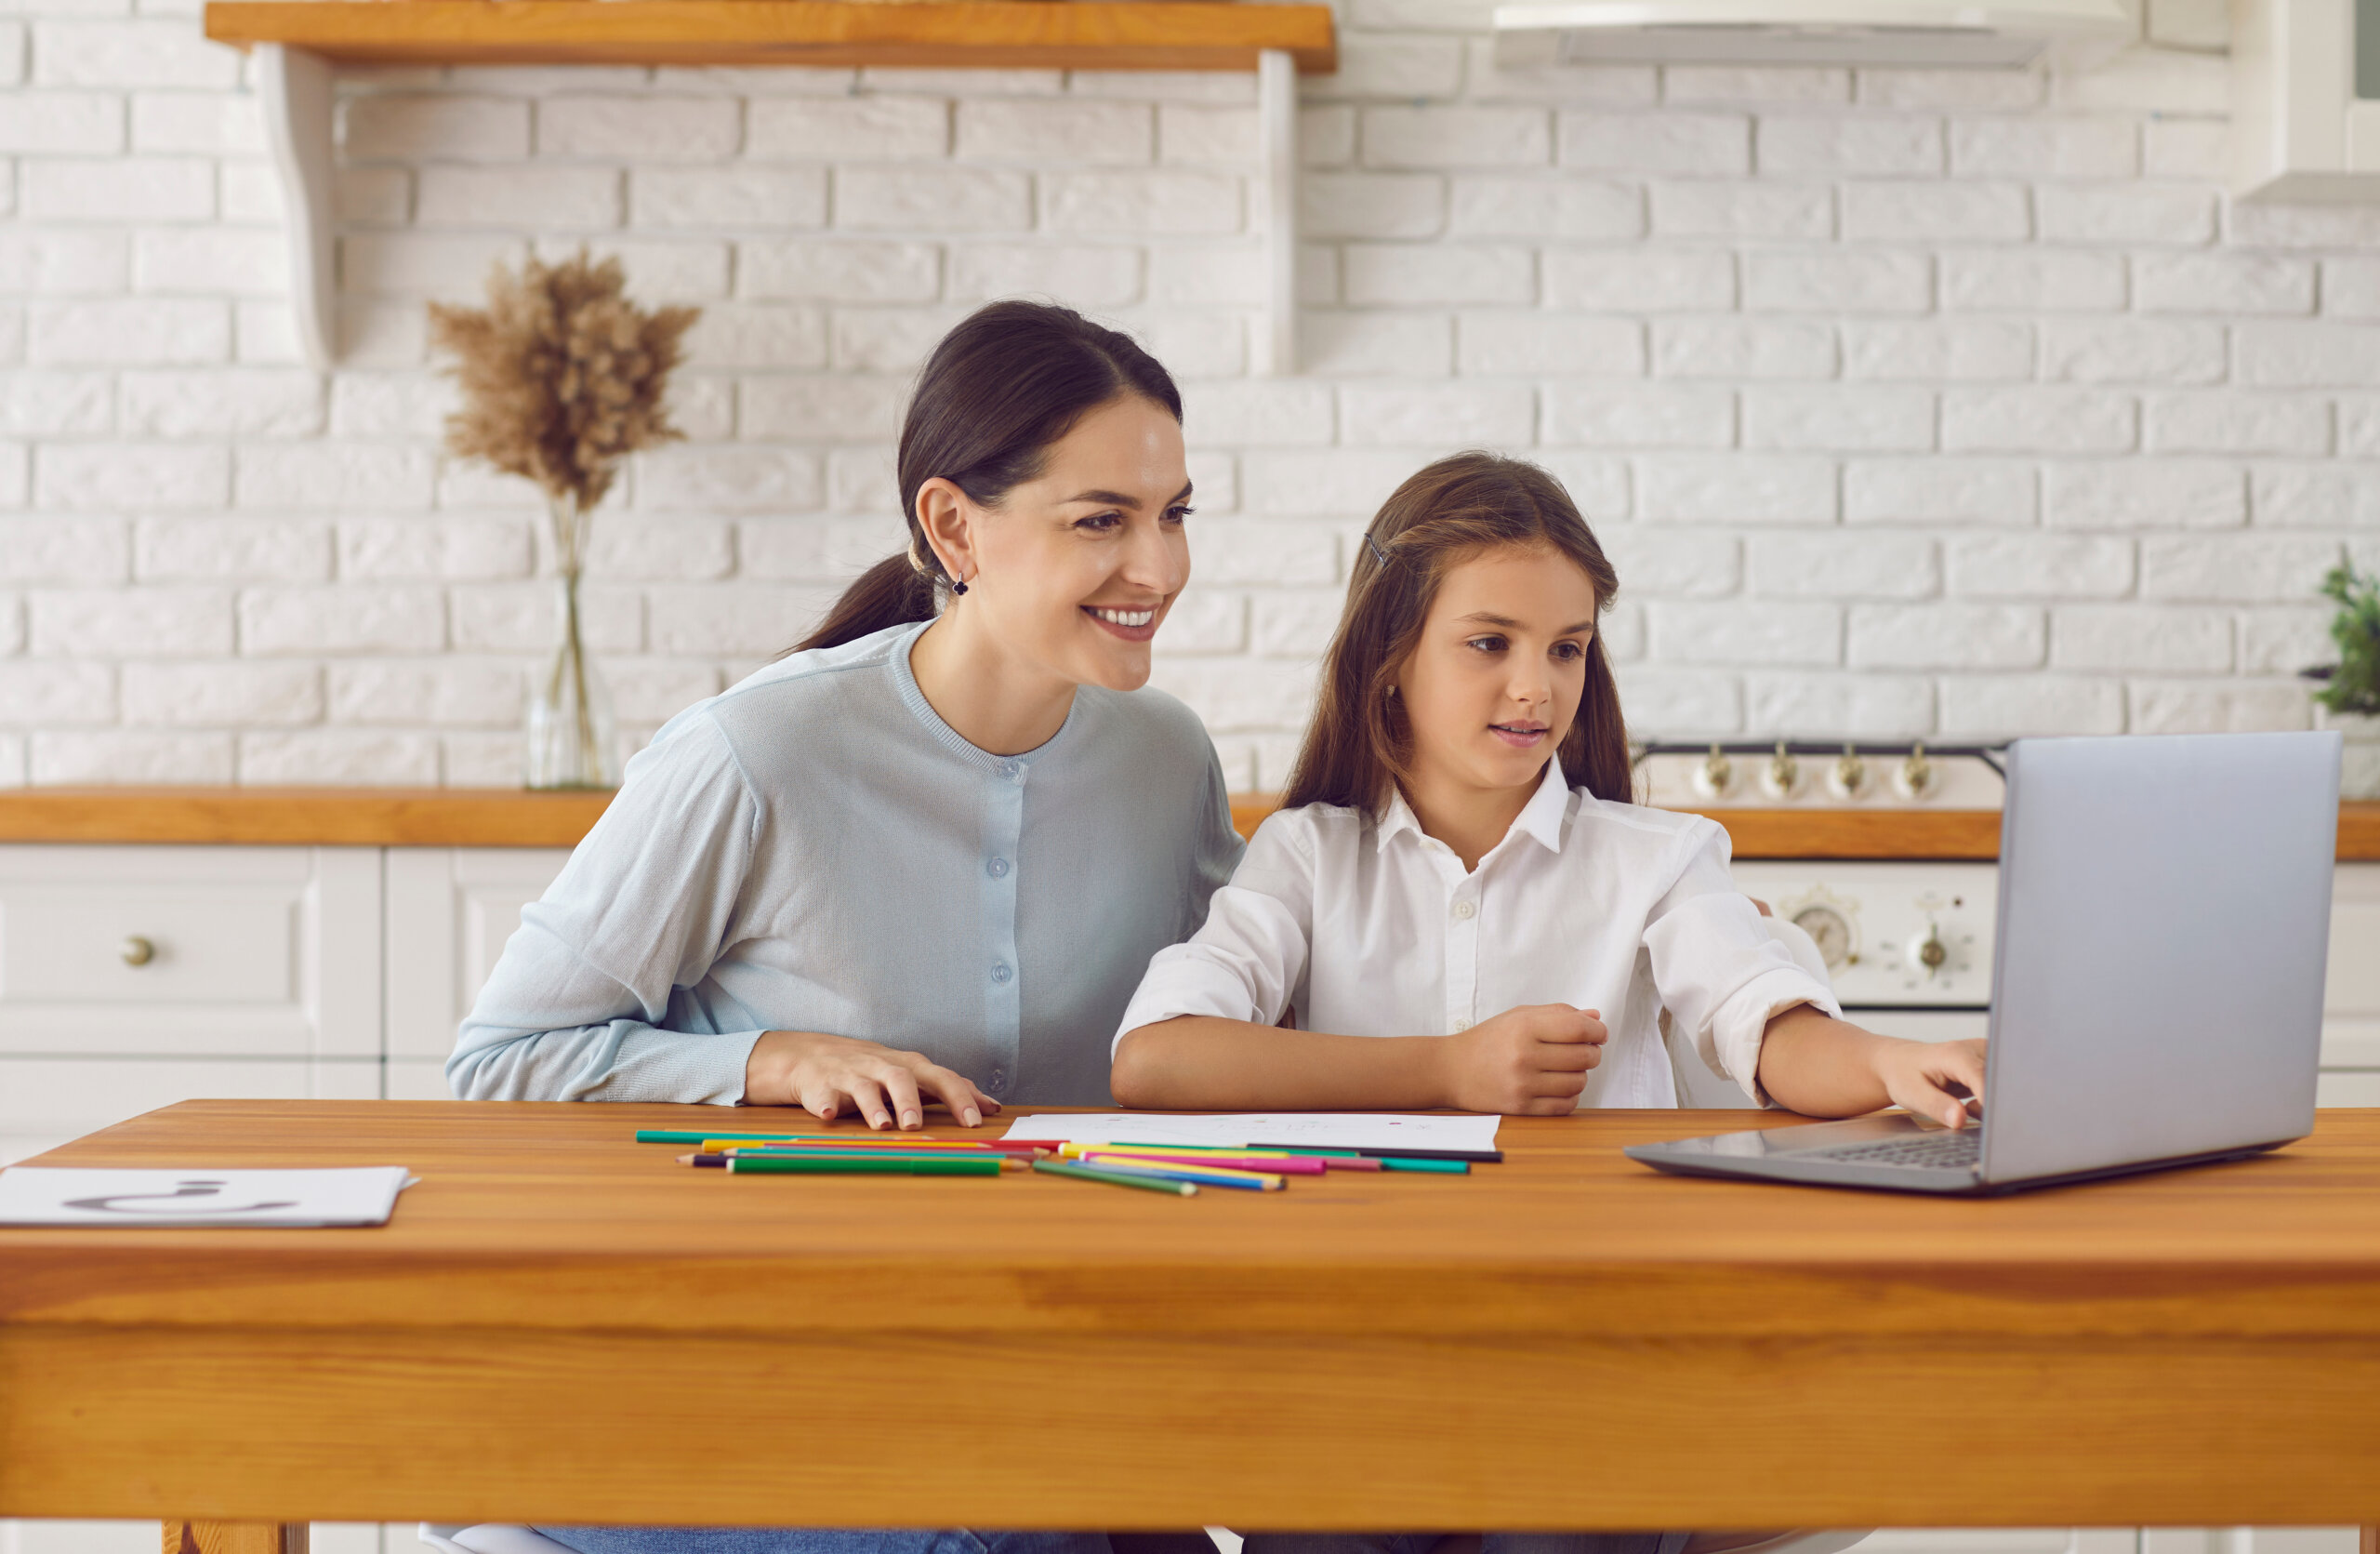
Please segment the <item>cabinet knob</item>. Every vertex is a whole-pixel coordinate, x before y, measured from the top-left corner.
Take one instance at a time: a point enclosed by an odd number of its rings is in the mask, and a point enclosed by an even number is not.
[[[155,948],[152,942],[145,936],[134,936],[125,939],[122,950],[122,959],[126,965],[138,968],[149,964],[155,956]]]

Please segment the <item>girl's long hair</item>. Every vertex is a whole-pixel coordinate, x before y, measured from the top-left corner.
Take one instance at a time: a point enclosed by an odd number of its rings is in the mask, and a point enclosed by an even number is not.
[[[1325,658],[1317,704],[1282,802],[1285,808],[1320,803],[1380,811],[1411,771],[1411,735],[1401,701],[1388,693],[1419,642],[1428,614],[1448,571],[1485,551],[1508,546],[1543,549],[1580,566],[1592,583],[1599,617],[1617,594],[1617,573],[1561,484],[1538,466],[1485,452],[1465,452],[1435,462],[1408,479],[1383,504],[1356,550],[1346,603]],[[1632,775],[1625,729],[1601,631],[1589,640],[1582,700],[1556,752],[1567,783],[1606,800],[1632,801]]]
[[[897,484],[910,540],[906,549],[873,565],[842,594],[822,623],[792,651],[836,646],[896,624],[932,619],[937,612],[937,591],[950,582],[926,539],[916,511],[919,490],[931,478],[947,478],[978,505],[994,506],[1013,487],[1040,474],[1045,455],[1084,415],[1128,393],[1140,394],[1182,419],[1180,393],[1166,369],[1126,334],[1101,326],[1063,307],[1012,299],[985,306],[960,323],[935,347],[912,392],[899,442]]]

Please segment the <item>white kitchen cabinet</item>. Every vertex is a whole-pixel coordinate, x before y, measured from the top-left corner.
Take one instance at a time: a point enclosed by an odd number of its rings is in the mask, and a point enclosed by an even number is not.
[[[188,1096],[369,1097],[381,1094],[383,1003],[378,930],[383,856],[378,848],[327,848],[18,845],[0,847],[0,1159],[13,1158]]]
[[[400,1099],[448,1099],[442,1066],[454,1045],[456,1030],[519,923],[521,908],[540,897],[570,856],[567,849],[391,849],[387,857],[384,926],[388,979],[387,1012],[388,1096]]]

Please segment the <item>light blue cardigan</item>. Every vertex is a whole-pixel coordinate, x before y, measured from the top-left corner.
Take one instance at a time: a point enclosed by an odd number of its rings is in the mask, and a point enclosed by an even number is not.
[[[461,1029],[445,1071],[456,1096],[475,1099],[738,1102],[750,1047],[769,1029],[839,1033],[924,1053],[1006,1102],[1109,1105],[1109,1038],[1153,953],[1193,934],[1240,855],[1216,753],[1196,714],[1164,693],[1080,687],[1061,732],[1032,753],[998,758],[966,742],[929,707],[908,666],[919,623],[787,658],[675,717],[630,764],[620,793],[512,937]]]

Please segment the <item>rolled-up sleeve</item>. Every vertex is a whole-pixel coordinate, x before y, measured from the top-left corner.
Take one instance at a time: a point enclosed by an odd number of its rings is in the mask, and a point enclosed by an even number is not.
[[[637,755],[617,795],[539,902],[529,905],[460,1030],[445,1072],[454,1094],[465,1099],[651,1101],[732,1104],[742,1098],[748,1055],[761,1030],[696,1034],[663,1028],[674,989],[697,983],[731,937],[755,844],[760,810],[732,748],[714,721],[697,716]]]
[[[1311,925],[1315,867],[1311,842],[1295,813],[1277,813],[1261,825],[1228,883],[1213,892],[1203,923],[1188,941],[1158,950],[1127,1008],[1111,1047],[1134,1029],[1185,1016],[1205,1016],[1270,1025],[1280,1020],[1306,967]]]
[[[1777,1014],[1806,1003],[1839,1019],[1841,1008],[1825,981],[1806,971],[1778,935],[1773,933],[1730,877],[1728,834],[1717,824],[1702,819],[1681,836],[1678,876],[1649,913],[1645,936],[1656,988],[1674,1024],[1683,1028],[1707,1066],[1737,1082],[1758,1105],[1771,1104],[1756,1077],[1766,1023]]]

